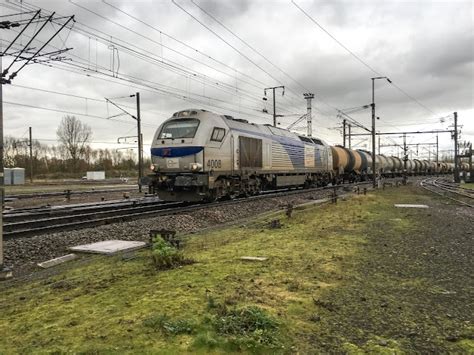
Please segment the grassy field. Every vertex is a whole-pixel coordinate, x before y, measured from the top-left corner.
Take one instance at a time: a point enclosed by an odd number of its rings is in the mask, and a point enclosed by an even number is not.
[[[420,214],[427,214],[426,209],[412,212],[393,208],[393,203],[429,203],[431,197],[394,188],[330,205],[298,211],[289,220],[281,214],[282,229],[269,229],[270,217],[259,218],[242,225],[186,237],[184,255],[194,263],[166,271],[157,271],[152,267],[148,250],[140,252],[132,260],[121,257],[95,257],[87,264],[71,264],[59,274],[39,281],[24,283],[2,290],[0,298],[0,353],[63,352],[102,353],[183,353],[271,352],[282,353],[347,352],[351,353],[370,352],[384,353],[403,352],[474,352],[470,322],[461,322],[455,310],[449,310],[450,303],[431,304],[428,299],[439,291],[439,286],[418,273],[410,273],[411,265],[406,255],[391,267],[390,260],[398,255],[385,249],[403,237],[424,232]],[[242,261],[241,256],[263,256],[267,261]],[[453,330],[456,338],[446,340]]]

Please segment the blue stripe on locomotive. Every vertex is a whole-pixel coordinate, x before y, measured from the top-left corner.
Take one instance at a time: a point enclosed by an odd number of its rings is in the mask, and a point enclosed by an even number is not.
[[[151,156],[168,157],[181,157],[196,154],[202,151],[205,148],[201,146],[180,146],[176,147],[169,147],[151,148]]]

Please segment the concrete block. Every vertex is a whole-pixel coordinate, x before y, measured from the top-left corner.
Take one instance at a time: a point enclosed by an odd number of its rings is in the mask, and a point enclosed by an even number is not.
[[[65,262],[73,260],[77,258],[77,255],[73,254],[69,254],[56,258],[43,262],[37,264],[39,267],[44,268],[49,268],[60,264]]]
[[[126,252],[143,248],[146,246],[146,242],[136,241],[113,240],[104,241],[88,244],[71,247],[69,249],[76,252],[94,253],[101,254],[110,255],[121,252]]]
[[[429,208],[429,206],[421,204],[394,204],[395,207],[400,208]]]
[[[256,257],[248,256],[244,256],[239,258],[242,260],[249,261],[265,261],[269,258],[265,257]]]

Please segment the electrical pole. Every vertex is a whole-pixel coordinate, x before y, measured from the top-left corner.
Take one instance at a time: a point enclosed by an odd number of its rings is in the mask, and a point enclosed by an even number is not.
[[[137,121],[137,134],[138,156],[138,179],[137,183],[138,183],[139,192],[142,192],[141,181],[143,174],[143,137],[141,131],[141,126],[140,103],[140,95],[138,92],[135,94],[129,95],[129,97],[136,97],[136,107],[137,113],[134,115],[127,111],[117,104],[110,99],[105,97],[105,100],[113,105]],[[119,137],[122,138],[130,138],[128,137]]]
[[[375,117],[376,119],[375,112],[375,86],[374,84],[376,79],[386,79],[389,83],[393,83],[392,82],[388,77],[384,76],[385,77],[375,77],[371,78],[372,82],[372,101],[371,105],[372,109],[372,158],[373,180],[373,188],[376,188],[376,170],[375,172],[376,166],[375,137],[376,136],[375,125]]]
[[[346,147],[346,119],[344,119],[343,122],[343,147]]]
[[[18,32],[13,40],[7,45],[6,49],[0,51],[0,149],[0,281],[12,277],[12,271],[4,265],[3,244],[3,222],[4,186],[4,165],[3,114],[3,84],[10,84],[13,79],[18,76],[19,72],[28,65],[36,63],[37,58],[48,56],[50,58],[42,62],[55,61],[60,61],[64,58],[58,55],[68,51],[73,48],[66,48],[47,53],[41,53],[46,46],[72,21],[74,20],[74,16],[66,17],[67,19],[53,35],[41,45],[39,49],[34,48],[30,48],[30,44],[42,31],[47,24],[64,17],[54,18],[55,11],[46,19],[41,19],[39,9],[29,20],[26,24],[20,22],[5,20],[0,21],[0,30],[13,28],[23,26],[23,28]],[[37,23],[44,21],[40,28],[35,30],[28,43],[24,45],[20,43],[21,50],[14,49],[14,52],[8,52],[21,36],[26,29],[33,23],[37,16],[38,18]],[[15,56],[11,63],[3,70],[2,64],[3,56]],[[36,51],[32,54],[28,51],[32,49]],[[19,14],[1,16],[18,16]],[[9,71],[13,72],[7,78]]]
[[[348,148],[351,149],[351,126],[352,125],[348,124]]]
[[[312,99],[314,98],[314,94],[312,93],[304,93],[304,98],[306,99],[307,103],[307,135],[308,137],[312,137]]]
[[[3,211],[4,189],[4,163],[3,158],[4,154],[3,129],[3,87],[4,81],[3,77],[0,77],[0,279],[11,277],[11,271],[4,266],[3,243]],[[2,62],[3,56],[0,56],[0,72],[2,72]]]
[[[406,173],[407,167],[407,162],[408,158],[407,151],[406,137],[406,133],[404,133],[403,136],[403,153],[404,169]]]
[[[380,156],[381,152],[380,137],[381,136],[378,136],[378,153]]]
[[[457,112],[454,112],[454,181],[458,183],[460,182],[458,164],[458,137],[457,118]]]
[[[282,96],[283,96],[285,91],[285,87],[283,86],[278,86],[276,87],[269,87],[264,89],[264,95],[266,96],[267,89],[268,90],[272,90],[273,96],[273,126],[276,127],[277,125],[276,103],[275,90],[281,88],[282,90]],[[266,101],[266,98],[265,99]]]
[[[29,146],[30,164],[30,182],[33,183],[33,150],[32,131],[32,127],[29,127],[29,141],[28,146]]]
[[[142,138],[141,127],[140,106],[140,94],[138,91],[136,94],[137,116],[136,118],[137,122],[138,147],[138,161],[139,159],[138,166],[138,182],[139,192],[141,193],[142,191],[141,180],[143,176],[143,149]]]
[[[376,188],[376,163],[375,144],[375,94],[374,92],[375,88],[374,83],[376,78],[372,78],[372,104],[371,102],[372,123],[372,170],[373,188]]]
[[[439,159],[439,149],[438,134],[436,136],[436,163],[438,167]]]

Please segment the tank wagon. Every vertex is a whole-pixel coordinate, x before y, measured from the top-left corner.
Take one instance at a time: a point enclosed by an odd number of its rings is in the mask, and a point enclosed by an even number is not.
[[[172,117],[159,126],[154,136],[151,149],[152,173],[145,178],[151,193],[157,193],[161,199],[171,201],[203,201],[246,194],[251,195],[261,191],[289,187],[308,187],[366,180],[372,176],[372,153],[364,150],[354,150],[339,146],[330,146],[320,138],[302,136],[290,131],[268,125],[253,124],[245,120],[226,115],[220,115],[201,109],[190,109],[174,113]],[[436,163],[416,159],[404,161],[399,158],[376,154],[376,175],[390,177],[406,174],[413,175],[422,174],[451,173],[455,164],[442,162]]]

